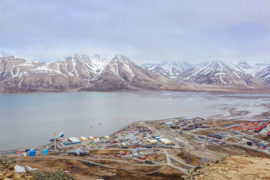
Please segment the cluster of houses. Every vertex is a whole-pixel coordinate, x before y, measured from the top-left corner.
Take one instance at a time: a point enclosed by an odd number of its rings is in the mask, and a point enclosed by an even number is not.
[[[204,125],[201,123],[199,122],[203,120],[202,118],[193,118],[191,119],[184,119],[178,120],[174,122],[169,121],[167,122],[163,122],[159,124],[162,126],[170,127],[171,129],[182,130],[188,131],[191,130],[199,128],[209,128],[209,126],[208,125]]]

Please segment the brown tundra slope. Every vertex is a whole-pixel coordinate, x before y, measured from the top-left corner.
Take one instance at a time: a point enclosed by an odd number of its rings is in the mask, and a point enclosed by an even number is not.
[[[208,167],[194,171],[193,174],[194,174],[193,179],[203,180],[207,179],[208,180],[217,180],[215,179],[224,180],[230,179],[241,180],[246,180],[265,179],[270,179],[270,158],[256,157],[231,156],[220,162],[211,164]],[[190,179],[188,176],[186,179]]]

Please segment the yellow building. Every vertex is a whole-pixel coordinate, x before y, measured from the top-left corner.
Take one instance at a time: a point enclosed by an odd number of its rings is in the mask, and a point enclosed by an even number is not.
[[[82,136],[81,138],[80,136],[80,140],[84,142],[87,142],[88,140],[88,139]]]
[[[147,142],[151,143],[149,144],[154,144],[158,143],[158,141],[154,139],[147,139]]]

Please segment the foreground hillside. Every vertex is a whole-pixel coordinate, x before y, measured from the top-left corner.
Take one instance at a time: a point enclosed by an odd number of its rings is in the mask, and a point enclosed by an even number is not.
[[[235,156],[231,156],[233,157],[226,158],[225,160],[215,163],[210,164],[207,168],[200,169],[193,171],[193,172],[195,179],[202,180],[217,180],[215,179],[224,180],[231,179],[240,180],[244,180],[251,179],[249,180],[260,179],[270,179],[270,159],[268,158],[251,157]],[[191,178],[186,178],[189,179]]]

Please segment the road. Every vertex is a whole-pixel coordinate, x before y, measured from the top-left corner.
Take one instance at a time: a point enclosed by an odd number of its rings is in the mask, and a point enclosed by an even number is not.
[[[180,171],[184,174],[188,176],[191,176],[187,171],[186,169],[179,167],[176,166],[172,164],[171,159],[175,159],[174,160],[176,159],[171,155],[170,155],[166,149],[163,149],[163,151],[166,156],[167,166],[171,167]]]

